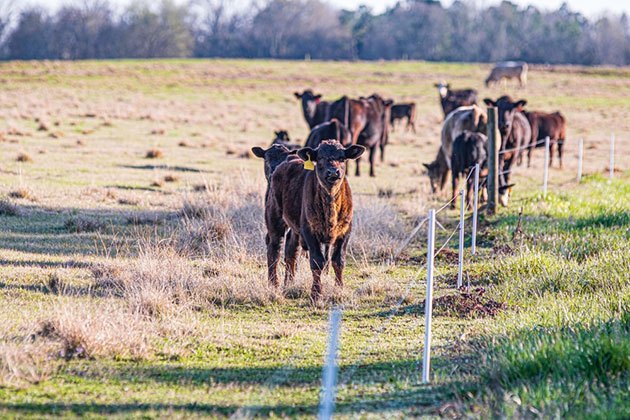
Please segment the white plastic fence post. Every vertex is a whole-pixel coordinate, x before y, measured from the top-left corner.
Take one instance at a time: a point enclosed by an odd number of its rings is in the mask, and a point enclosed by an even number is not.
[[[543,196],[544,197],[546,197],[548,189],[548,177],[550,153],[550,138],[546,136],[545,141],[545,150],[544,173]]]
[[[428,244],[427,253],[427,285],[425,303],[425,337],[422,372],[422,383],[429,383],[430,359],[431,328],[432,306],[433,277],[434,265],[435,219],[435,210],[430,208],[428,216],[429,217],[428,226],[428,233],[427,240]]]
[[[463,188],[460,192],[460,212],[459,235],[459,241],[458,264],[458,270],[457,285],[458,289],[462,286],[463,280],[463,270],[464,248],[464,239],[465,235],[464,228],[465,204],[465,191]]]
[[[610,144],[610,152],[609,173],[609,179],[612,180],[614,176],[614,164],[615,144],[615,137],[614,132],[612,135],[611,133]]]
[[[323,370],[322,389],[322,396],[320,404],[318,419],[323,420],[327,420],[331,418],[333,413],[335,401],[335,392],[337,372],[337,354],[338,344],[339,326],[341,317],[341,313],[340,309],[336,308],[330,312],[329,331],[329,339],[325,365]]]
[[[583,138],[580,138],[578,144],[578,163],[577,182],[580,183],[581,181],[582,174],[583,154]]]
[[[477,227],[478,205],[479,183],[479,179],[480,165],[477,163],[475,166],[474,189],[474,200],[472,228],[472,245],[471,252],[474,256],[476,252],[476,239]]]

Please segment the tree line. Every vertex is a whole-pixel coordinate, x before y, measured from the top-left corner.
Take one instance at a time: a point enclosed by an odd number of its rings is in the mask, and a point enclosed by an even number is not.
[[[167,0],[159,2],[135,1],[121,11],[116,11],[107,0],[86,0],[80,5],[68,4],[53,12],[42,7],[30,6],[12,14],[8,7],[0,8],[0,59],[85,59],[183,57],[236,57],[249,58],[361,60],[397,59],[444,61],[488,62],[511,59],[536,63],[606,64],[619,65],[630,64],[630,27],[627,15],[608,15],[590,20],[564,4],[557,10],[543,11],[531,6],[522,8],[508,1],[485,8],[477,8],[471,3],[456,1],[446,8],[435,0],[402,0],[378,15],[363,5],[353,10],[340,10],[320,0],[269,0],[244,6],[236,0],[195,0],[183,5]]]

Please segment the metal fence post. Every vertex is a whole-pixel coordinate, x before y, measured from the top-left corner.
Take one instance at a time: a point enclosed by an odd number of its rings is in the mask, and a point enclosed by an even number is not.
[[[479,182],[480,165],[477,163],[475,166],[474,189],[474,205],[473,212],[472,229],[471,252],[474,256],[476,252],[476,240],[477,228],[478,206]]]
[[[428,244],[427,253],[427,285],[425,303],[425,336],[423,360],[422,375],[422,383],[429,383],[430,359],[431,331],[432,303],[434,261],[435,223],[435,209],[430,209],[428,215],[429,219],[427,240]]]
[[[550,152],[550,138],[547,136],[545,139],[545,149],[544,172],[543,193],[543,197],[547,197],[548,185],[548,179]]]
[[[460,211],[459,234],[459,241],[458,264],[458,270],[457,285],[458,289],[462,286],[463,278],[463,269],[464,247],[464,242],[465,236],[464,227],[465,205],[465,191],[463,188],[460,192]]]
[[[329,331],[329,339],[325,365],[323,370],[322,389],[322,396],[320,404],[318,419],[323,420],[327,420],[331,418],[333,413],[335,401],[335,393],[337,370],[337,354],[338,344],[339,326],[341,317],[341,313],[340,309],[336,308],[330,312]]]

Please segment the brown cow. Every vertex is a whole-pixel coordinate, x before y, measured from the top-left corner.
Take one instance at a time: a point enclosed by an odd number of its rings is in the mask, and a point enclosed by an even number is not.
[[[476,104],[478,92],[474,89],[468,89],[454,90],[450,89],[450,85],[443,81],[433,85],[438,88],[441,104],[445,118],[454,110],[462,106],[468,106]]]
[[[323,140],[334,139],[338,141],[343,145],[346,146],[350,145],[352,140],[348,129],[340,121],[333,117],[330,121],[319,124],[312,129],[307,139],[305,147],[316,148]]]
[[[414,133],[416,132],[415,123],[416,104],[413,102],[409,103],[397,103],[391,106],[390,124],[393,132],[395,120],[400,120],[407,119],[406,127],[405,128],[407,132],[411,128]]]
[[[534,147],[545,147],[544,138],[550,137],[550,145],[549,166],[552,166],[554,148],[557,142],[558,148],[558,156],[560,168],[563,168],[562,156],[564,143],[566,138],[566,121],[564,117],[560,112],[548,113],[532,111],[522,111],[527,118],[531,126],[531,137],[527,154],[527,166],[530,167],[531,155]]]
[[[287,229],[300,233],[300,238],[307,247],[313,279],[311,294],[312,300],[317,300],[321,294],[321,274],[330,259],[330,251],[332,247],[332,263],[335,273],[337,285],[343,286],[342,274],[345,264],[345,253],[351,230],[353,210],[351,190],[346,178],[346,160],[358,158],[366,149],[362,146],[354,145],[344,148],[338,141],[328,140],[323,142],[315,149],[306,147],[299,150],[297,155],[304,161],[296,160],[287,161],[279,166],[272,176],[270,194],[265,209],[265,218],[267,229],[267,256],[269,281],[274,286],[278,284],[277,269],[281,244]],[[285,246],[285,260],[286,266],[285,285],[290,284],[294,279],[299,241],[298,235],[291,235],[291,241]],[[307,160],[315,163],[314,170],[306,170],[305,164]]]

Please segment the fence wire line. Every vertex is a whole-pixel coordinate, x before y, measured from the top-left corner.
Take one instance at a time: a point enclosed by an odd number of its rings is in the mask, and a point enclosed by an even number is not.
[[[465,182],[467,182],[470,178],[472,174],[475,170],[475,166],[472,166],[470,169],[468,176],[466,178]]]
[[[396,260],[402,251],[408,246],[411,241],[419,231],[424,224],[424,223],[428,221],[428,217],[425,217],[420,221],[412,231],[410,234],[397,251],[393,257],[394,260]]]
[[[502,150],[497,154],[501,155],[510,152],[520,150],[524,150],[532,148],[539,145],[540,144],[544,144],[546,140],[542,139],[543,140],[539,140],[535,143],[533,145],[531,144],[526,145],[514,148]],[[562,142],[553,140],[555,141],[550,140],[550,145],[556,143],[561,144]]]
[[[460,223],[457,224],[457,225],[450,235],[447,239],[439,249],[434,255],[435,257],[446,247],[453,237],[455,233],[457,233],[459,229],[460,225]]]

